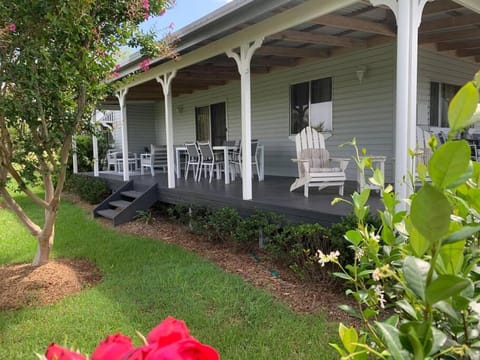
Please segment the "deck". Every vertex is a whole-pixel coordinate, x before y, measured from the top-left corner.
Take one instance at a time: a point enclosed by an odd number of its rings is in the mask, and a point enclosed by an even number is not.
[[[176,188],[170,190],[167,185],[167,174],[158,172],[154,177],[150,175],[131,175],[130,179],[138,185],[150,186],[156,183],[158,187],[158,201],[173,204],[193,204],[217,208],[228,207],[236,208],[240,214],[245,216],[253,213],[257,210],[270,211],[282,214],[292,221],[296,222],[317,223],[328,225],[339,221],[341,217],[351,213],[352,209],[349,204],[341,203],[332,206],[331,201],[338,196],[338,188],[328,188],[321,191],[311,187],[308,199],[303,196],[303,188],[290,193],[289,188],[294,179],[289,177],[271,176],[265,176],[265,181],[259,182],[255,178],[253,182],[253,200],[244,201],[242,197],[242,184],[240,178],[226,186],[223,180],[213,179],[211,183],[203,178],[199,183],[190,178],[186,181],[182,178],[176,180]],[[114,190],[124,183],[121,174],[110,172],[101,172],[100,177],[106,180],[109,186]],[[377,192],[373,192],[369,203],[372,213],[382,206]],[[348,200],[355,189],[356,183],[346,181],[344,198]],[[93,176],[93,172],[87,175]]]

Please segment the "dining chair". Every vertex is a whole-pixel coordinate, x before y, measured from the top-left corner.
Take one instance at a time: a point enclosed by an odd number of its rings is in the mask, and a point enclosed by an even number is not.
[[[219,161],[216,158],[211,145],[210,142],[199,142],[197,143],[200,154],[200,166],[198,176],[199,180],[203,169],[204,172],[204,177],[206,177],[208,167],[210,172],[209,181],[210,182],[212,181],[213,173],[216,166],[217,174],[219,174],[221,165],[224,161]]]
[[[192,167],[192,171],[194,178],[195,181],[198,181],[200,166],[201,157],[199,151],[199,150],[195,142],[190,142],[192,143],[185,143],[185,146],[187,150],[187,161],[185,169],[185,180],[187,180],[190,166]]]
[[[243,178],[242,160],[243,156],[242,155],[242,147],[240,146],[237,154],[235,154],[231,159],[231,164],[230,168],[231,172],[232,180],[234,180],[237,173],[239,173]],[[251,142],[251,166],[256,168],[257,177],[260,179],[259,165],[258,160],[258,140],[254,138]]]

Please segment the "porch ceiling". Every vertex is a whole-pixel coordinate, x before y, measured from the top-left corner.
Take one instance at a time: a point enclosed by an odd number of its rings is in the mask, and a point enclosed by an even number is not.
[[[358,50],[396,41],[396,22],[393,13],[386,7],[373,7],[366,1],[361,1],[336,12],[317,18],[284,31],[271,35],[264,40],[262,47],[257,50],[253,58],[251,71],[253,75],[267,73],[277,68],[290,67],[317,59],[328,58]],[[426,4],[419,33],[419,45],[430,49],[480,63],[480,15],[450,0],[437,0]],[[179,70],[173,82],[173,97],[225,84],[229,81],[240,78],[234,61],[225,55],[219,55]],[[270,12],[262,13],[246,22],[219,33],[186,49],[182,53],[187,53],[230,34],[258,23],[273,15],[283,12],[300,4],[301,0],[293,0]],[[130,89],[127,96],[128,100],[158,100],[163,98],[161,87],[156,81],[152,80]]]

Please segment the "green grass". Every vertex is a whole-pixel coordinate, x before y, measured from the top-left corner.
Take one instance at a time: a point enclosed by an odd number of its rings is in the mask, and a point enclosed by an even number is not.
[[[220,268],[179,247],[148,239],[126,235],[103,227],[77,206],[64,202],[59,213],[53,257],[86,258],[96,264],[104,274],[104,280],[99,284],[50,306],[25,308],[21,310],[0,312],[0,359],[35,359],[34,352],[42,352],[51,341],[72,346],[90,354],[96,344],[108,334],[120,332],[133,337],[136,329],[145,334],[162,319],[169,315],[185,320],[194,337],[218,349],[223,359],[333,359],[337,357],[327,344],[336,340],[336,325],[327,323],[321,315],[298,315],[275,300],[270,295],[247,284],[238,276],[224,273]],[[35,253],[35,241],[10,212],[0,209],[0,263],[30,262]],[[28,201],[20,196],[18,200],[36,218],[42,214]]]

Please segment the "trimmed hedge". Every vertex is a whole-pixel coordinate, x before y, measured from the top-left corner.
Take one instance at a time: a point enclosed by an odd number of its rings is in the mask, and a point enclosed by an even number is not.
[[[103,179],[96,177],[84,176],[86,175],[72,174],[67,180],[65,184],[65,190],[77,194],[81,199],[90,203],[91,204],[98,204],[110,195],[111,193],[106,183]]]

